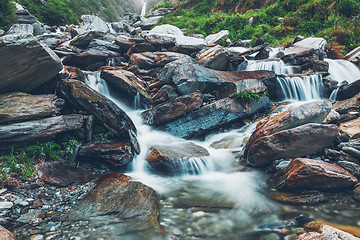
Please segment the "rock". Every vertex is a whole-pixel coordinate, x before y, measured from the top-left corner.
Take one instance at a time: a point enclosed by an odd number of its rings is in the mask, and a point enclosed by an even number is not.
[[[85,15],[81,16],[82,23],[80,27],[82,29],[86,31],[97,30],[101,32],[107,33],[111,31],[110,30],[106,23],[97,16],[93,15]]]
[[[0,30],[0,37],[3,37],[1,36],[5,35],[5,31],[1,29]]]
[[[112,51],[120,53],[121,51],[120,47],[117,45],[113,43],[103,40],[98,39],[94,39],[92,40],[91,40],[88,46],[88,48],[93,48],[102,50],[104,48],[109,49],[107,50]]]
[[[162,124],[157,127],[161,130],[171,133],[173,135],[183,138],[188,138],[199,137],[213,130],[247,118],[249,118],[264,111],[270,107],[270,99],[266,96],[262,96],[257,101],[253,101],[245,105],[235,99],[227,98],[216,101],[186,115],[171,122]]]
[[[152,98],[154,103],[161,103],[173,98],[178,97],[178,95],[173,87],[169,85],[163,85],[159,90]]]
[[[14,204],[12,202],[4,201],[2,202],[0,202],[0,209],[4,210],[2,209],[8,209],[12,208]]]
[[[103,161],[115,167],[121,167],[126,165],[132,161],[134,157],[131,145],[127,142],[116,142],[114,143],[107,143],[89,144],[81,146],[78,153],[78,157],[88,160]]]
[[[123,70],[105,70],[101,72],[101,78],[102,78],[107,82],[111,84],[117,88],[119,90],[127,95],[129,95],[134,98],[139,93],[143,101],[152,103],[152,98],[149,94],[143,81],[136,76],[136,75],[131,72]]]
[[[31,24],[38,23],[38,21],[36,17],[31,15],[18,15],[18,23],[23,24]]]
[[[298,53],[291,54],[285,55],[282,58],[281,56],[281,60],[288,64],[295,65],[300,65],[307,64],[307,63],[321,60],[319,52],[313,49],[308,49],[310,50],[305,50]]]
[[[34,27],[30,24],[13,24],[10,28],[7,33],[7,35],[25,35],[30,34],[31,36],[34,32]]]
[[[274,72],[264,71],[234,72],[218,71],[203,67],[194,63],[193,59],[183,58],[166,65],[160,72],[158,76],[159,80],[168,84],[175,84],[179,93],[184,94],[188,94],[192,92],[199,91],[203,93],[208,93],[216,90],[220,97],[223,98],[240,91],[250,91],[261,92],[266,90],[265,85],[261,82],[270,78],[274,78],[275,76]]]
[[[54,77],[62,70],[63,66],[59,57],[50,49],[40,44],[34,37],[29,35],[20,37],[16,35],[6,35],[0,38],[0,64],[2,68],[0,78],[0,93],[4,93],[20,91],[28,92],[42,85],[50,80]]]
[[[145,18],[143,19],[139,26],[140,26],[142,30],[149,30],[162,19],[162,16],[153,16],[155,17],[151,17]]]
[[[245,154],[247,153],[249,148],[259,140],[264,137],[274,134],[274,133],[293,128],[304,124],[311,123],[321,123],[330,112],[332,105],[329,101],[323,100],[303,104],[292,109],[290,109],[275,115],[271,115],[262,120],[257,126],[256,129],[251,136],[246,146]]]
[[[269,44],[267,43],[250,48],[244,47],[230,47],[227,49],[231,54],[232,55],[236,57],[244,56],[245,57],[249,56],[257,52],[259,52],[263,50],[268,48],[269,46]]]
[[[177,60],[183,58],[190,59],[190,57],[184,54],[171,52],[145,52],[141,53],[135,53],[130,56],[129,63],[131,65],[137,65],[139,68],[144,69],[150,69],[158,67],[162,67],[169,63]]]
[[[148,229],[160,230],[159,217],[159,201],[156,192],[151,188],[137,181],[132,181],[131,178],[121,173],[111,173],[99,178],[96,182],[96,187],[81,199],[75,207],[72,207],[66,218],[70,220],[89,220],[98,217],[106,216],[107,219],[111,219],[113,223],[122,223],[126,226],[124,228],[120,227],[117,229],[117,233],[122,231],[124,232],[138,231]]]
[[[24,93],[12,93],[0,95],[0,124],[10,122],[14,122],[30,120],[49,116],[58,114],[61,110],[64,104],[64,100],[59,98],[55,95],[32,95]]]
[[[295,239],[297,240],[325,240],[329,239],[334,240],[358,240],[358,238],[348,233],[320,222],[311,222],[305,225],[305,229],[307,232],[300,235]]]
[[[174,8],[159,8],[155,10],[148,15],[149,17],[152,16],[162,16],[168,13],[172,13],[170,12],[174,11]]]
[[[45,45],[52,49],[54,49],[64,42],[70,40],[71,36],[67,33],[54,33],[50,34],[45,34],[37,36],[36,35],[36,39],[42,44],[46,44]]]
[[[37,23],[33,23],[32,25],[34,28],[34,33],[33,33],[35,36],[45,34],[49,34],[50,32],[50,31],[46,29],[45,25],[44,25],[39,22],[35,22]]]
[[[97,30],[91,30],[93,31],[88,31],[80,34],[75,37],[70,41],[69,45],[72,46],[84,49],[86,49],[92,40],[93,41],[94,39],[103,40],[107,40],[107,34],[104,33]]]
[[[166,24],[164,25],[162,25],[154,27],[153,29],[148,32],[151,34],[167,34],[175,36],[183,36],[183,34],[181,30],[177,27],[172,25]]]
[[[360,111],[360,100],[359,102],[360,97],[360,93],[357,94],[351,98],[342,101],[338,101],[333,104],[333,109],[341,114],[346,113],[349,111],[354,111],[352,110],[359,111]]]
[[[329,68],[329,63],[325,61],[316,60],[314,61],[306,62],[300,66],[300,71],[303,72],[324,72],[324,73],[328,72]]]
[[[200,173],[201,165],[206,165],[206,157],[210,156],[209,152],[206,149],[191,142],[188,142],[175,145],[156,145],[151,148],[149,153],[146,158],[150,165],[152,169],[160,173],[167,175],[195,174]]]
[[[323,123],[330,124],[338,122],[340,118],[340,114],[334,110],[332,108],[330,112],[324,120]]]
[[[9,150],[16,147],[27,144],[37,142],[35,141],[46,139],[53,137],[58,133],[80,129],[83,124],[83,115],[65,115],[48,118],[43,119],[11,124],[5,125],[0,125],[0,151]]]
[[[16,239],[12,233],[2,226],[0,224],[0,240],[16,240]]]
[[[157,125],[174,120],[184,115],[197,109],[202,105],[204,97],[200,92],[195,92],[190,94],[171,99],[171,100],[165,103],[155,106],[152,108],[142,112],[141,115],[144,122],[150,125]]]
[[[221,30],[221,31],[215,34],[208,35],[205,39],[205,43],[208,44],[214,44],[216,43],[225,37],[229,35],[229,31],[227,30]]]
[[[55,163],[48,162],[44,162],[36,166],[37,171],[41,179],[49,184],[53,185],[66,187],[73,184],[84,184],[96,178],[92,171],[85,170],[80,168],[62,165]]]
[[[354,188],[353,193],[353,197],[358,201],[360,201],[360,185],[358,185]]]
[[[341,188],[352,187],[359,181],[347,171],[341,167],[337,165],[315,160],[303,158],[297,158],[292,160],[288,166],[276,173],[273,177],[269,179],[269,185],[274,188],[281,189],[334,189]]]
[[[168,47],[170,47],[175,45],[176,37],[171,35],[161,34],[150,33],[145,35],[145,40],[150,43],[154,45],[158,45]]]
[[[248,146],[245,156],[249,164],[255,166],[262,166],[267,165],[278,159],[299,157],[318,152],[331,145],[338,135],[338,130],[337,126],[332,124],[326,125],[314,123],[310,123],[289,129],[280,131],[270,135],[268,135],[258,139],[255,143]]]
[[[220,70],[225,71],[230,70],[230,58],[227,51],[223,48],[222,47],[218,45],[214,47],[200,54],[201,55],[197,58],[198,62],[208,68],[210,68],[216,70]]]
[[[360,137],[360,118],[358,118],[353,120],[345,122],[344,122],[339,125],[339,130],[341,133],[345,133],[352,137],[350,138],[352,139],[356,139]]]
[[[356,163],[347,161],[338,161],[337,164],[349,172],[349,173],[358,178],[360,178],[360,165]]]
[[[206,46],[205,41],[204,39],[195,38],[191,37],[181,36],[177,36],[176,38],[175,47],[181,52],[189,53],[203,49]]]
[[[132,55],[134,53],[150,52],[154,52],[156,51],[156,47],[154,45],[144,42],[146,43],[138,43],[131,46],[127,52],[127,55]]]
[[[359,67],[360,67],[360,46],[357,47],[350,52],[345,56],[345,60],[351,61],[351,62],[355,64]]]
[[[118,35],[120,36],[117,36],[115,40],[115,44],[119,46],[124,52],[127,52],[131,46],[135,44],[135,39],[131,38],[128,36],[122,35]]]
[[[325,195],[320,192],[316,191],[308,191],[310,192],[292,193],[274,192],[270,193],[270,197],[275,200],[282,203],[291,204],[302,204],[311,205],[320,203],[326,201]]]
[[[117,33],[122,32],[124,30],[124,26],[122,22],[120,20],[119,22],[115,22],[111,24],[112,29]]]
[[[58,86],[59,92],[71,103],[84,109],[92,115],[107,128],[111,131],[116,135],[120,137],[125,137],[126,139],[131,139],[133,146],[137,146],[138,144],[134,132],[136,135],[136,129],[133,123],[126,113],[122,110],[114,103],[111,100],[92,89],[84,83],[77,80],[63,79]],[[132,140],[131,137],[131,136],[135,137]]]
[[[345,100],[351,98],[356,95],[359,94],[360,90],[360,77],[359,75],[359,80],[356,81],[346,85],[341,85],[338,91],[336,100],[340,101]]]

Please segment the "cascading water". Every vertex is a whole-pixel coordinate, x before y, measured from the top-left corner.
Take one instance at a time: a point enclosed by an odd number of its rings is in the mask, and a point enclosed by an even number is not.
[[[146,0],[142,0],[142,4],[141,15],[140,16],[144,17],[146,14],[147,3]]]
[[[278,59],[269,59],[267,60],[261,60],[253,61],[249,61],[248,64],[247,68],[244,70],[248,71],[265,70],[276,72],[274,73],[278,74],[292,74],[294,73],[293,66],[286,65],[282,60]]]
[[[324,87],[323,85],[322,74],[313,74],[315,75],[303,76],[293,76],[277,77],[277,80],[285,96],[285,100],[309,101],[310,100],[321,99]]]
[[[330,75],[328,77],[339,82],[339,83],[346,80],[349,84],[355,81],[360,79],[360,68],[359,68],[354,64],[350,62],[345,60],[341,60],[337,59],[338,60],[329,59],[325,59],[325,61],[329,63],[329,71]]]

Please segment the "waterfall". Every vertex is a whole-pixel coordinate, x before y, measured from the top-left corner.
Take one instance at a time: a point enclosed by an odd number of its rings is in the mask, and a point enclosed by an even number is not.
[[[147,3],[146,0],[142,0],[142,4],[141,15],[143,18],[146,14]]]
[[[247,71],[266,70],[275,72],[277,74],[293,74],[294,72],[293,66],[289,66],[285,64],[282,60],[278,59],[270,59],[266,60],[261,60],[253,61],[249,61],[248,64],[247,68],[244,70]]]
[[[334,90],[332,92],[329,98],[329,100],[331,100],[336,101],[339,89],[339,87]]]
[[[285,100],[309,101],[310,100],[321,99],[324,87],[323,84],[322,77],[319,73],[314,75],[304,76],[295,76],[277,77],[277,80],[280,85],[283,92],[285,96]]]
[[[339,60],[325,59],[325,61],[329,63],[329,71],[330,75],[328,77],[339,82],[346,80],[349,84],[355,81],[360,79],[360,68],[359,68],[354,64],[349,61],[343,60]]]

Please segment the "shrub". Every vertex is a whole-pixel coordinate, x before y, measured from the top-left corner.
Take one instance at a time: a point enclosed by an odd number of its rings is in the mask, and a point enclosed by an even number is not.
[[[5,30],[13,23],[17,21],[17,17],[14,13],[15,7],[13,3],[9,0],[0,0],[0,29],[5,29]]]

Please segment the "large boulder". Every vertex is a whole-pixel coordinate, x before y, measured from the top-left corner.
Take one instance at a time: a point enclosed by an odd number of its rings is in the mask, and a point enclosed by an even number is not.
[[[268,97],[264,95],[257,100],[245,104],[236,99],[227,98],[216,101],[173,121],[156,126],[159,129],[170,133],[173,135],[184,138],[199,137],[213,130],[247,118],[249,118],[266,110],[270,107],[271,103]]]
[[[169,47],[170,46],[174,46],[175,44],[176,39],[175,36],[165,34],[161,34],[149,33],[150,34],[146,34],[145,37],[146,41],[154,45]]]
[[[347,171],[341,167],[335,164],[331,164],[326,162],[315,160],[303,158],[297,158],[288,163],[290,164],[278,172],[271,178],[269,180],[269,184],[273,187],[279,189],[334,189],[339,188],[352,187],[358,182],[357,178],[352,175]]]
[[[177,36],[176,38],[175,47],[179,50],[177,51],[188,53],[194,52],[202,49],[205,48],[206,44],[204,39],[191,37],[183,36]]]
[[[245,155],[246,158],[249,164],[255,166],[262,166],[267,165],[278,159],[300,157],[316,153],[331,145],[336,138],[339,132],[337,126],[332,124],[324,125],[326,124],[309,123],[301,126],[277,132],[273,134],[265,136],[259,139],[254,143],[249,146]]]
[[[152,108],[145,111],[141,113],[142,118],[145,123],[152,125],[158,125],[162,123],[168,122],[178,118],[188,113],[197,109],[202,105],[204,97],[200,92],[195,92],[188,95],[181,96],[177,98],[174,98],[167,102],[162,104],[157,105]]]
[[[71,39],[71,37],[69,33],[52,33],[50,34],[45,34],[37,36],[36,37],[36,38],[40,43],[45,45],[52,49],[54,49],[62,43]]]
[[[210,156],[209,152],[206,149],[191,142],[187,142],[174,145],[156,145],[151,148],[149,153],[146,159],[149,163],[152,169],[160,173],[167,175],[196,174],[201,173],[203,167],[206,166],[206,157]]]
[[[227,30],[221,30],[220,32],[213,34],[208,35],[205,39],[205,43],[208,44],[214,44],[216,43],[225,37],[229,35],[229,31]]]
[[[333,104],[333,109],[341,114],[346,113],[349,111],[360,111],[360,93],[357,94],[351,98],[342,101],[338,101]]]
[[[13,35],[6,35],[0,38],[0,64],[1,68],[0,81],[0,93],[23,91],[27,92],[40,86],[52,79],[54,77],[62,70],[63,66],[59,57],[50,49],[39,43],[36,38],[30,35],[23,36]]]
[[[322,100],[312,102],[310,103],[306,103],[296,107],[274,115],[271,115],[262,120],[257,126],[246,145],[246,149],[250,148],[254,144],[261,138],[275,133],[281,131],[292,128],[297,127],[304,124],[311,123],[322,123],[323,121],[331,111],[332,104],[328,101]],[[245,154],[247,151],[245,149]]]
[[[339,130],[341,133],[345,133],[349,135],[352,138],[350,139],[355,139],[360,138],[360,118],[356,118],[356,119],[341,123],[339,126]]]
[[[30,121],[5,125],[0,125],[0,151],[11,150],[9,149],[13,148],[38,141],[54,137],[56,134],[69,131],[80,129],[83,125],[83,115],[63,115],[54,117],[37,120]]]
[[[131,145],[127,142],[114,142],[112,143],[99,143],[83,145],[79,148],[78,156],[88,161],[95,161],[97,162],[102,161],[109,164],[114,167],[121,167],[126,165],[132,161],[134,157]]]
[[[7,229],[0,225],[0,240],[16,240],[15,236],[9,231]]]
[[[7,35],[20,35],[33,34],[34,32],[34,27],[30,24],[13,24],[10,28],[7,33]]]
[[[28,120],[45,117],[58,114],[61,110],[64,104],[64,100],[59,98],[55,95],[32,95],[24,93],[12,93],[0,95],[0,124],[11,122],[25,121]]]
[[[351,83],[352,84],[344,84],[339,87],[337,94],[336,100],[345,100],[351,98],[360,92],[360,76],[358,76],[359,80],[356,81]]]
[[[358,240],[359,238],[349,233],[328,225],[320,222],[309,222],[311,223],[307,223],[304,227],[306,231],[306,233],[304,233],[298,236],[295,240],[348,240]]]
[[[110,30],[106,23],[101,19],[97,16],[93,15],[85,15],[81,16],[82,23],[80,27],[84,30],[86,31],[95,30],[106,33],[110,32]]]
[[[203,65],[208,68],[210,68],[216,70],[226,71],[230,69],[230,59],[229,54],[226,50],[226,49],[218,45],[205,51],[200,54],[197,59],[199,63]]]
[[[61,94],[74,105],[80,107],[84,109],[95,117],[95,118],[116,135],[120,137],[125,137],[126,139],[130,139],[134,147],[137,152],[139,151],[137,147],[138,145],[135,135],[136,134],[136,130],[135,126],[131,120],[125,112],[121,109],[113,102],[109,99],[91,88],[81,81],[69,79],[62,79],[58,85],[58,89]]]
[[[169,63],[183,58],[190,59],[190,57],[184,54],[171,52],[144,52],[142,53],[135,53],[130,56],[129,63],[131,65],[136,65],[140,68],[146,69],[150,69],[158,67],[162,67]]]
[[[92,31],[88,31],[81,33],[72,39],[69,43],[70,46],[73,46],[84,49],[87,48],[91,41],[95,40],[93,39],[104,40],[110,40],[109,37],[109,35],[103,32],[96,30],[90,30]]]
[[[97,180],[95,188],[82,198],[74,208],[73,206],[65,218],[69,220],[87,220],[104,217],[114,224],[115,223],[120,225],[117,231],[129,232],[150,229],[160,230],[159,217],[159,201],[156,192],[151,188],[137,181],[134,181],[129,177],[121,173],[110,173]]]
[[[177,36],[183,36],[183,32],[177,27],[172,25],[166,24],[164,25],[162,25],[154,27],[153,29],[148,32],[151,34],[161,34]]]

